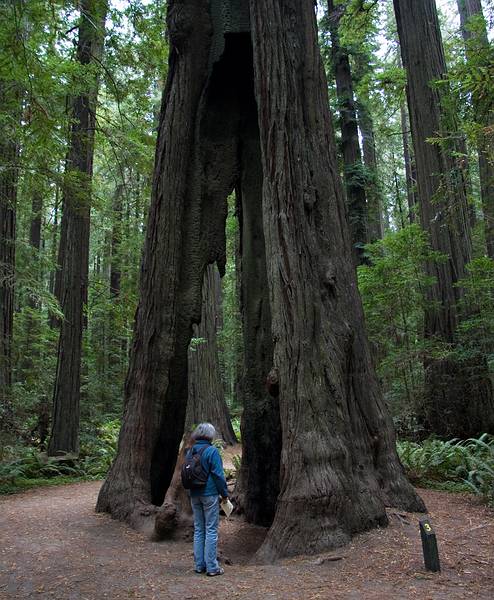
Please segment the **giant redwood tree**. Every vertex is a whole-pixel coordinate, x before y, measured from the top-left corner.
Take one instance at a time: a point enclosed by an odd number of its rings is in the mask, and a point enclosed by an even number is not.
[[[56,291],[64,316],[60,326],[56,376],[53,400],[52,430],[48,450],[51,455],[62,453],[77,453],[79,449],[80,382],[84,307],[87,297],[91,194],[96,116],[96,104],[98,89],[98,75],[103,47],[106,15],[108,7],[107,0],[82,0],[80,4],[81,11],[76,59],[83,73],[80,92],[72,99],[71,124],[64,185],[63,212],[59,255],[60,277]]]
[[[193,326],[200,318],[203,274],[207,264],[214,262],[224,269],[226,201],[234,186],[242,196],[242,220],[253,229],[242,245],[242,264],[260,270],[264,259],[254,260],[260,245],[264,250],[266,271],[258,276],[259,283],[265,278],[269,308],[261,291],[248,303],[258,313],[243,321],[261,324],[263,340],[250,353],[262,371],[250,375],[267,384],[273,403],[262,397],[266,388],[256,388],[267,415],[277,412],[281,430],[272,415],[268,418],[281,443],[261,459],[277,461],[277,495],[267,537],[258,554],[261,559],[325,550],[347,542],[354,533],[386,523],[385,505],[417,510],[425,508],[404,475],[396,453],[393,428],[377,384],[366,339],[340,180],[338,175],[325,80],[318,47],[313,0],[258,0],[247,3],[222,0],[170,0],[167,17],[171,47],[168,79],[163,97],[156,156],[153,192],[141,269],[141,290],[125,392],[125,408],[117,455],[98,499],[97,509],[136,525],[158,509],[172,478],[185,418],[187,395],[187,352]],[[268,431],[252,427],[245,450],[246,454],[265,441]],[[249,464],[252,486],[261,472],[255,450]],[[247,161],[248,152],[258,153],[259,161]]]
[[[462,289],[455,284],[466,275],[465,265],[471,258],[471,234],[463,167],[457,157],[461,154],[461,138],[457,134],[454,117],[443,101],[442,88],[436,84],[447,73],[436,9],[434,0],[394,0],[403,64],[407,72],[407,95],[416,168],[419,211],[422,227],[428,232],[433,249],[446,255],[447,261],[427,264],[427,273],[436,279],[434,285],[429,288],[429,303],[425,316],[425,335],[431,343],[437,341],[455,349],[457,325],[464,315],[461,305]],[[483,357],[462,359],[451,351],[447,356],[441,355],[427,359],[425,366],[425,413],[427,424],[432,431],[443,436],[472,436],[494,429],[494,404],[491,384]],[[439,142],[431,143],[432,138],[442,138]]]

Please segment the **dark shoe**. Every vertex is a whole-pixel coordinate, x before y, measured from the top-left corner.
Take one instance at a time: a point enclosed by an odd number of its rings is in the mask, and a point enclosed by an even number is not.
[[[194,569],[194,572],[197,574],[202,574],[206,573],[206,569],[205,568],[203,569]]]
[[[218,570],[212,572],[208,572],[207,575],[208,576],[212,577],[224,574],[224,569],[220,567]]]

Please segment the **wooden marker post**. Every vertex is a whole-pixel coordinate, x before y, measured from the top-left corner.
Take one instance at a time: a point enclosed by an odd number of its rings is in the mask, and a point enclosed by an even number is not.
[[[424,518],[419,520],[419,524],[423,550],[425,568],[430,571],[436,572],[441,571],[437,544],[436,535],[429,520]]]

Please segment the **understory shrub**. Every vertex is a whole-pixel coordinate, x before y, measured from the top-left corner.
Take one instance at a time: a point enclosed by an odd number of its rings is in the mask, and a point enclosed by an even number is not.
[[[477,439],[471,438],[464,440],[454,439],[447,441],[431,438],[421,443],[417,443],[409,441],[398,441],[397,447],[400,458],[412,482],[427,487],[471,491],[483,497],[489,504],[494,505],[494,436],[484,434]]]
[[[91,435],[87,433],[81,435],[81,450],[78,457],[49,457],[44,453],[35,448],[29,447],[15,447],[5,448],[0,465],[0,493],[11,493],[23,488],[53,483],[65,483],[69,480],[92,480],[104,478],[115,455],[120,424],[118,420],[113,420],[98,426],[95,431],[97,435]]]

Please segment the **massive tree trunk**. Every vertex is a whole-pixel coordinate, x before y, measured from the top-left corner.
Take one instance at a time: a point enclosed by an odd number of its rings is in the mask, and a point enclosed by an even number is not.
[[[49,454],[78,453],[79,441],[80,383],[84,305],[87,299],[91,193],[96,115],[96,104],[98,89],[97,65],[101,59],[103,48],[106,15],[108,7],[106,0],[82,0],[76,61],[82,66],[87,66],[92,74],[87,91],[74,98],[72,109],[72,122],[64,186],[64,210],[62,220],[61,257],[61,282],[59,299],[64,316],[60,326],[57,367],[53,401],[53,415]]]
[[[221,283],[219,273],[215,265],[208,265],[205,272],[202,293],[201,322],[193,327],[193,334],[197,341],[189,350],[188,359],[188,383],[189,387],[186,420],[186,431],[190,430],[193,426],[205,421],[211,422],[220,436],[226,444],[233,445],[237,441],[234,433],[225,399],[223,384],[221,377],[217,343],[216,339],[221,310]]]
[[[361,264],[363,260],[363,246],[368,242],[365,180],[362,166],[362,159],[359,141],[357,119],[354,97],[352,76],[349,57],[347,50],[341,46],[338,29],[339,25],[339,17],[335,13],[335,4],[333,0],[328,0],[328,6],[331,40],[331,51],[340,117],[341,139],[341,147],[344,165],[344,177],[347,200],[347,210],[353,248],[357,264]]]
[[[306,552],[317,552],[346,543],[352,534],[386,522],[385,504],[416,510],[424,507],[405,477],[396,453],[393,429],[373,371],[351,254],[351,246],[345,219],[343,196],[338,176],[324,76],[318,48],[315,17],[312,0],[265,0],[251,4],[256,99],[258,104],[263,171],[263,208],[267,269],[270,292],[275,367],[278,371],[282,444],[280,490],[274,522],[258,555],[266,559]]]
[[[235,83],[240,77],[239,70],[233,73],[233,54],[215,65],[209,80],[212,25],[208,0],[169,1],[167,18],[170,40],[169,75],[163,97],[156,152],[152,199],[149,214],[140,276],[140,299],[136,315],[133,341],[124,397],[124,416],[119,438],[118,453],[98,498],[97,510],[110,512],[115,518],[124,519],[137,526],[162,503],[173,474],[179,446],[184,428],[188,390],[187,376],[188,348],[192,333],[192,325],[201,321],[201,290],[205,266],[216,261],[222,274],[225,260],[225,240],[226,198],[233,188],[236,179],[237,143],[235,138],[237,94]],[[224,78],[231,74],[230,88]]]
[[[472,102],[475,120],[480,124],[482,128],[478,135],[477,145],[482,204],[484,216],[484,225],[487,253],[489,257],[494,259],[494,106],[490,99],[475,91],[472,95]],[[462,33],[465,44],[467,62],[472,65],[472,69],[480,68],[479,61],[475,57],[482,54],[492,56],[486,51],[489,47],[486,25],[483,16],[481,0],[457,0]]]
[[[257,452],[277,428],[276,407],[281,421],[280,485],[272,527],[259,555],[264,559],[328,549],[347,542],[352,534],[386,522],[386,504],[418,511],[425,508],[406,478],[397,456],[392,424],[379,391],[366,340],[342,192],[337,170],[325,82],[318,46],[313,0],[257,0],[250,3],[251,34],[244,4],[212,0],[170,1],[168,15],[171,45],[169,75],[161,114],[153,193],[141,273],[141,294],[125,394],[125,411],[117,456],[98,498],[97,508],[137,525],[160,504],[171,481],[184,424],[187,395],[187,352],[193,325],[200,320],[201,286],[206,263],[224,261],[224,232],[227,196],[234,186],[241,189],[243,236],[250,225],[256,227],[242,241],[242,268],[253,269],[251,281],[263,282],[261,259],[254,254],[264,238],[271,333],[261,334],[251,360],[262,369],[251,376],[268,385],[274,401],[258,398],[266,406],[253,411],[254,418],[264,410],[273,425],[253,424],[248,449]],[[247,334],[254,336],[255,317],[262,328],[269,327],[264,291],[255,289],[243,313],[251,319]],[[262,174],[262,226],[257,218],[261,171],[247,158],[258,151],[254,143],[257,129],[247,126],[254,110],[253,91],[257,102]],[[260,455],[248,460],[259,471]],[[258,507],[259,520],[272,518]],[[270,362],[272,346],[273,360],[269,375],[264,369]]]
[[[407,93],[417,173],[417,185],[421,222],[424,229],[428,231],[432,247],[448,256],[445,262],[427,264],[427,271],[437,282],[429,288],[429,303],[425,316],[425,334],[428,339],[454,346],[457,326],[462,316],[458,305],[463,290],[454,284],[466,274],[465,266],[471,257],[470,226],[463,170],[456,160],[462,142],[456,134],[454,117],[442,106],[441,89],[433,83],[444,77],[446,69],[440,32],[434,0],[394,0],[403,63],[407,71]],[[431,431],[444,436],[472,436],[494,428],[494,409],[491,384],[484,359],[463,362],[452,356],[444,359],[431,358],[426,361],[425,404],[426,419]],[[448,135],[440,144],[432,144],[428,140],[442,134]]]

